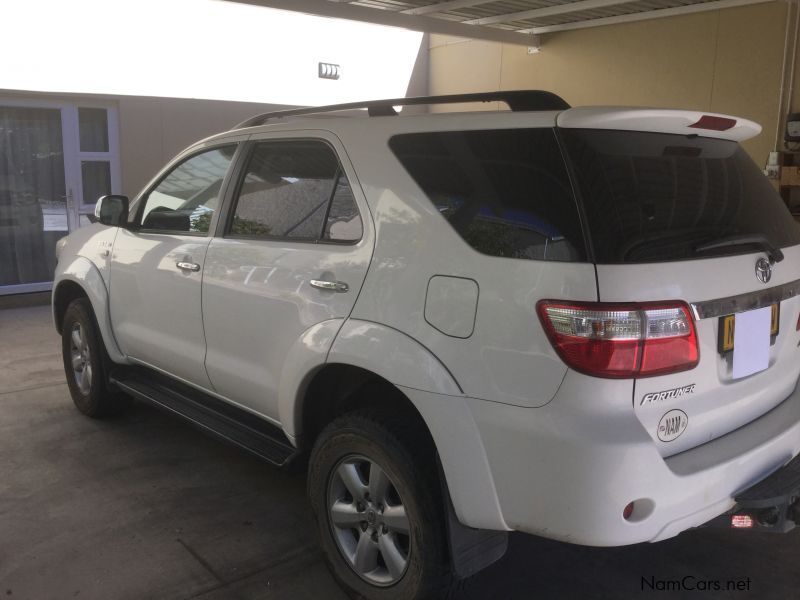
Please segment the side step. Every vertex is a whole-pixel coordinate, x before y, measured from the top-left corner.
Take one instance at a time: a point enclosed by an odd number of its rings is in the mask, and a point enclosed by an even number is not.
[[[125,392],[137,399],[183,418],[202,430],[231,443],[275,465],[286,466],[298,453],[280,428],[253,414],[151,370],[138,367],[119,367],[111,373],[111,382]]]

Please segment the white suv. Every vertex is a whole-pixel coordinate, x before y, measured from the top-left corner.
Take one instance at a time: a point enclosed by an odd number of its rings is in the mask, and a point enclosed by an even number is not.
[[[131,203],[123,196],[106,196],[97,203],[97,222],[61,240],[52,305],[71,394],[80,411],[94,417],[118,411],[130,396],[158,405],[278,465],[308,455],[308,491],[329,565],[340,583],[358,598],[441,598],[453,584],[503,556],[511,529],[584,545],[607,546],[662,540],[705,523],[785,532],[795,524],[800,448],[800,230],[770,184],[737,142],[759,134],[760,126],[743,119],[691,111],[571,107],[549,92],[521,91],[362,103],[264,114],[182,151]],[[510,111],[398,115],[395,105],[504,100]],[[336,112],[355,108],[369,109],[358,116]]]

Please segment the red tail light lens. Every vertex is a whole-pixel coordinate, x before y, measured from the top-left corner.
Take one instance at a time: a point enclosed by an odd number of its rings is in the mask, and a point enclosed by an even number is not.
[[[688,306],[682,302],[621,304],[611,303],[568,303],[547,300],[538,302],[537,311],[550,340],[559,356],[573,369],[593,376],[609,378],[629,378],[654,376],[691,369],[697,365],[699,357],[695,325]]]

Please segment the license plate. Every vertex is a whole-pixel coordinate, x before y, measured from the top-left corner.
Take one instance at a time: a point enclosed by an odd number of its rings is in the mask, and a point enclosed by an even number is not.
[[[719,340],[718,347],[720,354],[725,354],[734,350],[735,315],[727,315],[720,318],[719,327]],[[771,343],[773,343],[779,332],[780,310],[780,305],[776,303],[771,305],[771,330],[770,328]]]

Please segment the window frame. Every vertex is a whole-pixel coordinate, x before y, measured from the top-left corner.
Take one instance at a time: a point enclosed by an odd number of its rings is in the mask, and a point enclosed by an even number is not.
[[[235,180],[226,199],[225,213],[220,219],[216,235],[224,239],[273,242],[275,241],[319,245],[354,246],[360,244],[365,238],[365,225],[364,213],[354,193],[353,199],[361,221],[361,236],[356,240],[328,240],[323,238],[334,195],[338,186],[339,177],[344,174],[353,190],[357,184],[352,175],[348,174],[340,154],[332,142],[324,138],[311,135],[292,136],[281,135],[273,137],[250,138],[244,145],[233,176]],[[291,237],[276,235],[252,235],[231,233],[231,229],[249,165],[258,145],[289,143],[293,142],[314,142],[323,144],[332,152],[338,166],[333,179],[333,186],[329,195],[321,229],[315,237]]]
[[[174,161],[168,164],[157,177],[135,200],[136,205],[132,220],[128,220],[137,233],[141,233],[161,235],[178,235],[196,237],[213,237],[220,212],[225,208],[225,201],[232,175],[238,162],[243,143],[239,140],[218,140],[221,142],[195,149],[185,155],[180,156]],[[221,183],[218,199],[219,205],[209,225],[209,229],[205,232],[142,228],[142,218],[144,210],[150,195],[159,185],[177,169],[197,156],[226,147],[235,147],[234,151]]]

